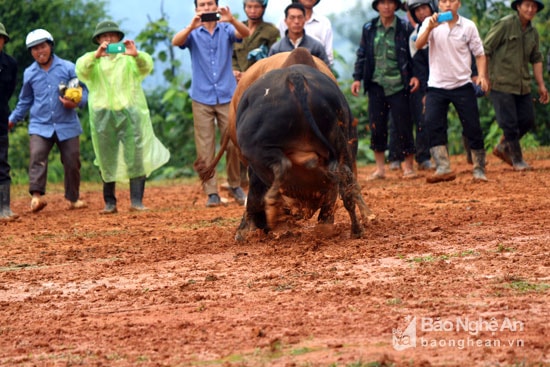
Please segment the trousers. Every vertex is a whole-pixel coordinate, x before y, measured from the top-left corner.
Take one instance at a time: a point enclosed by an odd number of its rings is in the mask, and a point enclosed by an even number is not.
[[[80,158],[80,149],[78,136],[62,141],[59,140],[55,133],[51,138],[47,138],[37,135],[30,135],[30,151],[29,174],[29,193],[38,192],[43,195],[46,193],[47,173],[48,167],[48,156],[54,145],[57,145],[61,155],[61,160],[64,170],[64,182],[65,198],[73,203],[79,199],[80,176],[80,169],[81,165]]]

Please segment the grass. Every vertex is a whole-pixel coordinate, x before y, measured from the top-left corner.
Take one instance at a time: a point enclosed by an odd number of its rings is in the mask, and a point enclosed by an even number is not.
[[[517,250],[511,247],[507,247],[502,244],[498,244],[497,247],[496,253],[514,252]]]
[[[550,288],[550,284],[540,283],[533,283],[523,280],[515,280],[503,285],[507,288],[518,291],[522,293],[531,292],[545,292]]]
[[[406,259],[404,255],[397,255],[398,258],[412,263],[426,263],[438,261],[444,261],[449,260],[452,258],[460,258],[470,256],[477,256],[480,254],[473,250],[467,250],[461,252],[449,254],[445,254],[437,256],[431,254],[423,256],[418,256]]]

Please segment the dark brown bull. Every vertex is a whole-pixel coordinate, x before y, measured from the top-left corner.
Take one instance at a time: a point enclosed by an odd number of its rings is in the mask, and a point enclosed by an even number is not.
[[[204,160],[199,156],[194,166],[202,180],[206,180],[212,177],[216,167],[223,155],[230,141],[237,147],[236,136],[236,111],[242,95],[250,85],[263,75],[272,70],[281,68],[296,64],[300,64],[309,65],[318,69],[330,77],[336,84],[336,79],[326,64],[320,59],[311,55],[307,49],[303,48],[298,48],[290,52],[279,53],[267,58],[260,60],[251,66],[243,75],[236,88],[230,104],[227,133],[222,138],[221,147],[213,162],[208,166],[206,166]]]
[[[236,116],[236,140],[242,156],[249,166],[250,185],[245,213],[237,232],[237,239],[244,239],[247,231],[261,229],[267,232],[276,226],[277,220],[284,212],[289,210],[289,202],[284,198],[290,198],[292,208],[299,208],[302,217],[309,218],[319,209],[318,222],[324,224],[333,224],[337,198],[339,194],[351,219],[351,232],[353,237],[360,237],[363,233],[363,227],[355,212],[357,205],[364,220],[371,214],[362,197],[353,171],[355,160],[353,142],[356,137],[356,131],[346,99],[333,79],[310,65],[293,65],[268,72],[249,86],[240,99]]]

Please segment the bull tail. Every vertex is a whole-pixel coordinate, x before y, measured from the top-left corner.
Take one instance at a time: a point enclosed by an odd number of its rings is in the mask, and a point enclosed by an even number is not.
[[[336,159],[337,154],[332,146],[320,130],[309,106],[308,99],[308,94],[309,88],[305,76],[297,72],[291,72],[287,78],[287,84],[292,94],[296,96],[304,114],[304,116],[314,134],[327,148],[329,150],[331,159]]]
[[[215,172],[216,167],[226,150],[230,139],[228,130],[222,137],[220,148],[218,152],[213,161],[207,166],[205,161],[203,157],[198,157],[193,166],[195,170],[198,174],[200,178],[203,183],[213,177]]]

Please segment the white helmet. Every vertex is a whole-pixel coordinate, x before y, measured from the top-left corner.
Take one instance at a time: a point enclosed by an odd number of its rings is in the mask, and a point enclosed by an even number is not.
[[[28,34],[26,38],[26,46],[29,50],[32,47],[44,42],[48,42],[52,45],[54,44],[54,40],[51,34],[47,31],[43,29],[35,29]]]

